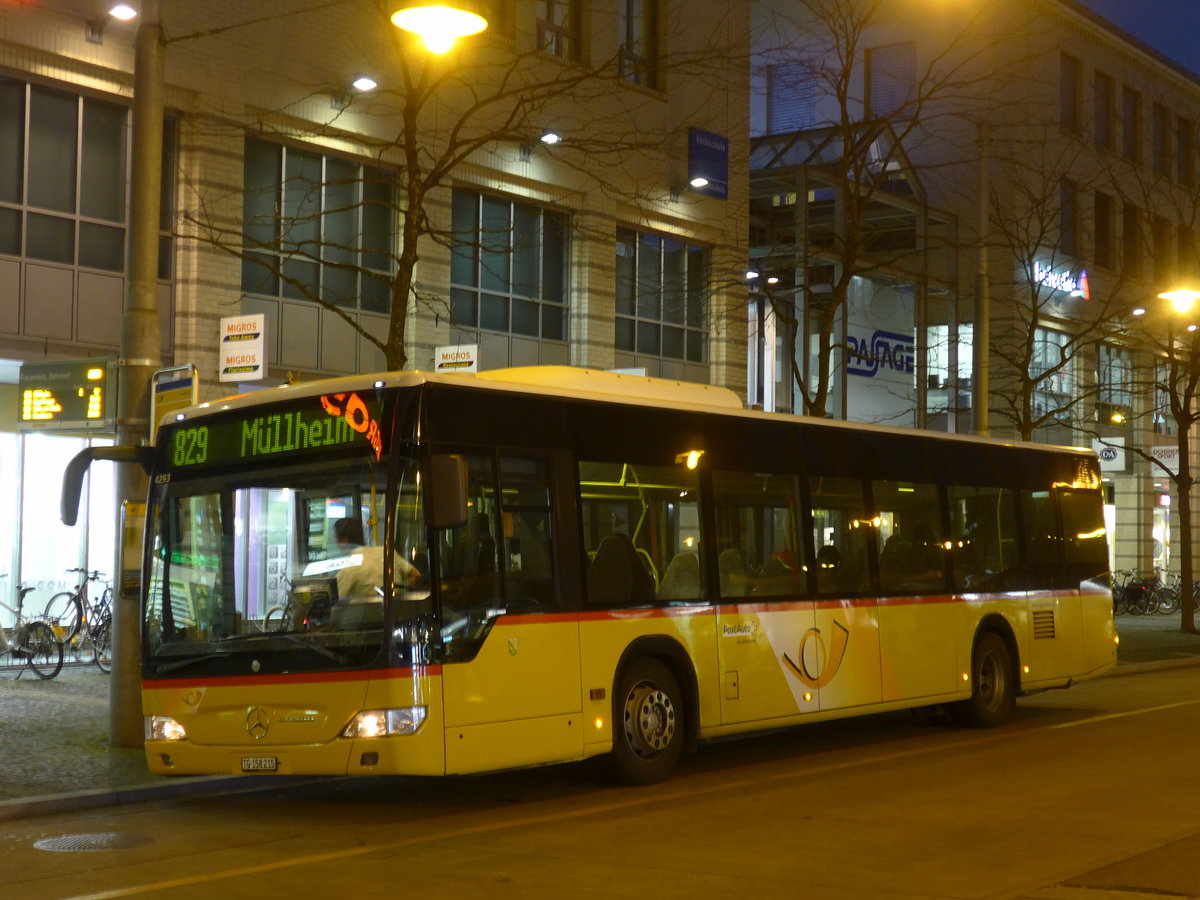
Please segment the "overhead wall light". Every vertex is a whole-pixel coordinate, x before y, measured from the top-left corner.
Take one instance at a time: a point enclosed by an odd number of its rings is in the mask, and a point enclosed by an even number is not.
[[[540,136],[539,140],[543,143],[549,145],[553,145],[559,143],[562,139],[561,134],[553,130],[547,130]]]
[[[420,36],[429,52],[441,54],[451,49],[457,39],[479,33],[487,28],[488,23],[486,18],[472,9],[471,4],[460,1],[453,4],[422,3],[418,2],[404,4],[392,14],[391,20],[397,27]]]
[[[135,18],[138,14],[136,9],[126,3],[118,3],[110,8],[104,17],[97,19],[85,21],[85,37],[88,42],[99,44],[103,44],[103,39],[109,23],[110,18],[126,21]]]
[[[352,86],[357,90],[361,92],[367,92],[375,89],[378,85],[376,81],[368,75],[362,74],[357,74],[352,82]]]

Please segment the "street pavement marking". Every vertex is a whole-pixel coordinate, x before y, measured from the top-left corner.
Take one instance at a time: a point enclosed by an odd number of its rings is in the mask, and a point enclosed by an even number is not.
[[[417,835],[377,844],[301,856],[255,865],[73,896],[63,900],[109,900],[171,890],[177,888],[242,877],[293,867],[347,859],[422,844],[498,831],[541,825],[660,803],[665,800],[682,800],[734,790],[741,790],[783,781],[796,780],[862,766],[872,766],[953,749],[969,748],[1037,733],[1092,724],[1200,704],[1200,698],[1151,707],[1096,715],[1069,722],[1048,724],[1032,728],[994,733],[963,741],[945,742],[793,771],[723,782],[704,788],[687,787],[664,794],[654,790],[637,789],[637,796],[614,802],[499,822],[487,822],[467,827]]]

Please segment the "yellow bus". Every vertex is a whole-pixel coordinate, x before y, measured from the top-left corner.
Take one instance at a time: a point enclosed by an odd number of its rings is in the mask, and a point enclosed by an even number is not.
[[[151,473],[142,592],[142,679],[148,767],[158,774],[467,774],[600,757],[628,783],[666,779],[684,751],[710,739],[809,722],[913,707],[944,707],[962,724],[993,727],[1007,719],[1019,694],[1070,685],[1116,664],[1099,466],[1092,452],[747,411],[726,389],[568,367],[537,367],[470,374],[382,373],[272,389],[191,408],[161,425],[156,448],[87,450],[67,481],[77,484],[89,458],[139,459]]]

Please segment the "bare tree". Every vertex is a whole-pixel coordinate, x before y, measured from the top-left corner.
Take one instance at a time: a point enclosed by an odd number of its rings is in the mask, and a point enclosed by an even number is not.
[[[663,102],[651,92],[629,88],[649,77],[623,48],[600,60],[581,52],[570,59],[555,58],[545,39],[525,50],[509,38],[471,37],[446,56],[432,56],[387,21],[391,7],[379,0],[367,0],[374,26],[390,32],[390,81],[375,92],[351,97],[323,123],[304,121],[281,110],[259,116],[255,123],[232,123],[268,137],[301,140],[347,140],[348,134],[379,163],[378,170],[341,177],[298,174],[284,186],[300,198],[287,209],[271,200],[263,216],[247,215],[233,222],[212,212],[213,201],[201,188],[183,218],[196,237],[285,282],[294,295],[331,310],[382,353],[390,370],[408,365],[409,316],[418,309],[445,318],[451,313],[447,290],[437,277],[418,281],[419,262],[432,257],[437,244],[453,253],[474,241],[501,240],[485,223],[476,234],[455,234],[445,213],[448,190],[457,171],[488,164],[494,154],[514,159],[532,152],[548,124],[566,119],[580,124],[552,153],[564,181],[544,187],[564,206],[586,190],[609,195],[634,208],[659,206],[684,173],[674,173],[690,125],[706,121],[705,112],[728,102],[729,74],[744,65],[745,47],[729,46],[730,35],[743,35],[736,10],[706,31],[707,43],[678,39],[663,44],[678,48],[655,59],[655,72],[691,89],[676,92],[665,120]],[[347,310],[346,299],[309,274],[316,265],[351,282],[386,291],[387,333],[376,335]],[[363,246],[361,233],[331,235],[322,226],[340,215],[350,220],[361,215],[398,223],[381,246]],[[672,38],[686,30],[678,7],[664,26]],[[352,114],[371,124],[348,133],[341,120]],[[654,173],[636,182],[631,172]],[[324,196],[323,205],[304,199]]]
[[[886,283],[915,283],[954,266],[930,261],[956,241],[954,226],[932,209],[921,180],[926,167],[945,165],[946,128],[969,132],[971,99],[1002,76],[995,68],[984,72],[972,64],[982,7],[948,28],[923,33],[923,46],[934,46],[933,52],[917,62],[914,45],[896,42],[894,26],[913,10],[884,0],[802,0],[776,5],[761,27],[760,45],[758,83],[771,103],[784,96],[802,97],[811,127],[781,135],[779,122],[770,122],[771,135],[753,141],[751,163],[756,185],[752,202],[754,264],[765,280],[761,289],[783,329],[793,382],[807,415],[829,415],[835,352],[861,352],[843,341],[840,330],[857,280],[870,277]],[[806,352],[798,352],[797,343],[806,333],[812,337]],[[939,148],[934,154],[923,154],[926,143]],[[795,207],[779,202],[781,197],[792,198]],[[881,39],[889,47],[871,47]]]

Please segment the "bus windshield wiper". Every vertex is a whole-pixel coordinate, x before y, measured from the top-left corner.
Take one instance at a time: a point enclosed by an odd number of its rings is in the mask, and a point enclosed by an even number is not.
[[[157,674],[164,674],[183,669],[198,663],[215,659],[227,658],[233,654],[227,651],[225,652],[210,652],[184,658],[156,666],[155,670]]]
[[[259,632],[227,636],[219,640],[223,643],[232,642],[267,641],[281,639],[292,644],[312,651],[340,665],[345,665],[349,662],[347,658],[333,650],[303,638],[293,632]]]

